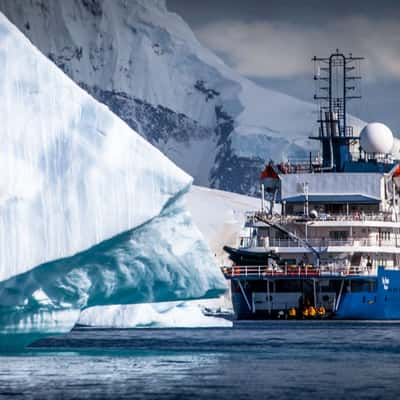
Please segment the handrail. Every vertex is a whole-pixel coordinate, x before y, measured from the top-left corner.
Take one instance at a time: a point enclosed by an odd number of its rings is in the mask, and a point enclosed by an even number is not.
[[[222,271],[226,277],[247,277],[251,276],[262,277],[269,276],[273,277],[288,276],[312,277],[321,276],[333,276],[366,275],[376,275],[376,268],[356,266],[345,267],[343,266],[331,266],[327,265],[317,268],[311,265],[302,266],[290,265],[279,269],[275,269],[268,266],[227,266],[221,267]]]
[[[307,239],[307,242],[315,248],[337,247],[341,246],[362,247],[370,247],[374,246],[383,247],[400,247],[400,241],[396,241],[395,239],[384,239],[380,240],[372,239],[353,239],[333,240],[335,239]],[[295,239],[279,239],[261,238],[241,237],[241,247],[247,248],[252,247],[261,247],[268,248],[272,247],[305,248],[305,246],[299,241]]]
[[[289,231],[286,227],[275,222],[262,214],[256,214],[255,217],[258,221],[263,222],[269,226],[288,236],[292,240],[302,244],[302,247],[307,248],[313,253],[316,258],[318,266],[319,265],[320,255],[320,250],[315,248],[307,239],[300,238],[296,233]]]
[[[328,221],[367,221],[390,222],[396,222],[395,218],[391,212],[368,213],[358,212],[353,212],[348,214],[340,213],[331,214],[325,213],[321,213],[314,218],[308,217],[301,215],[276,215],[275,219],[281,223],[295,222],[298,221],[305,222]],[[248,219],[254,219],[260,213],[251,211],[245,214]]]

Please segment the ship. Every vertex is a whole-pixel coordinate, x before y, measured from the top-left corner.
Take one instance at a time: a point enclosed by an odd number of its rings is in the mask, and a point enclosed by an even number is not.
[[[314,79],[316,83],[315,99],[318,105],[318,125],[310,139],[318,141],[320,151],[304,160],[286,160],[280,163],[268,162],[260,175],[261,209],[246,212],[244,225],[236,247],[224,246],[230,261],[221,267],[225,278],[229,279],[235,320],[306,319],[400,320],[400,221],[399,217],[400,179],[400,164],[392,152],[396,140],[388,126],[377,122],[369,123],[357,132],[348,122],[347,101],[361,98],[359,91],[361,77],[360,66],[363,58],[345,54],[337,50],[328,57],[314,57]]]

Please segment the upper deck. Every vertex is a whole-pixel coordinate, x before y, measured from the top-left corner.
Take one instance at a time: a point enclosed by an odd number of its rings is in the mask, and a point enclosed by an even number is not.
[[[351,278],[355,279],[365,277],[376,277],[378,272],[378,268],[374,268],[355,266],[344,267],[339,265],[322,265],[317,268],[311,265],[300,266],[298,265],[286,265],[282,267],[260,266],[226,266],[220,267],[226,279],[283,279],[299,279],[322,278],[326,279],[337,278]]]
[[[262,216],[268,219],[272,222],[286,225],[291,224],[307,224],[314,227],[364,226],[377,227],[400,228],[400,222],[396,213],[390,212],[384,212],[366,213],[361,211],[345,213],[314,213],[313,216],[307,216],[301,213],[297,215],[290,214],[283,215],[277,213],[272,216],[270,216],[264,212],[256,211],[246,212],[246,219],[245,226],[250,227],[265,226],[265,223],[259,221],[257,217]]]
[[[382,224],[388,227],[395,226],[399,220],[400,186],[400,165],[392,166],[389,172],[346,172],[281,174],[271,173],[271,169],[276,168],[269,165],[268,177],[262,180],[263,186],[263,192],[266,191],[272,204],[279,203],[281,207],[281,223],[293,223],[298,222],[331,226],[351,225],[356,226],[367,224],[371,226]],[[271,215],[271,208],[267,211]]]

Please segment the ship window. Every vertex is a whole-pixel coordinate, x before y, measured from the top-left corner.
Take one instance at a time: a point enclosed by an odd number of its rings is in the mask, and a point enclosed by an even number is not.
[[[379,240],[390,240],[391,238],[391,232],[389,231],[380,231],[379,234]]]
[[[351,283],[351,292],[375,292],[376,290],[376,280],[356,279],[358,280],[352,280]]]
[[[296,259],[285,259],[283,263],[283,265],[289,266],[290,265],[296,265],[297,263]]]
[[[330,239],[337,240],[345,240],[348,238],[349,234],[349,232],[347,231],[330,231]]]

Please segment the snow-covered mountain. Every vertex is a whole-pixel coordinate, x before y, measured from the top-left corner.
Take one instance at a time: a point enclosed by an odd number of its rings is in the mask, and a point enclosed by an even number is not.
[[[0,231],[0,333],[43,333],[67,330],[76,322],[81,309],[98,305],[138,303],[212,297],[224,292],[226,285],[209,250],[185,205],[185,197],[191,185],[192,179],[109,110],[80,88],[40,52],[0,13]],[[6,340],[0,337],[0,348]]]
[[[106,104],[133,128],[144,136],[179,166],[194,177],[197,184],[247,194],[255,192],[257,178],[264,162],[272,158],[279,161],[288,157],[303,158],[315,144],[307,140],[316,119],[314,105],[258,86],[244,78],[224,64],[219,58],[200,44],[187,24],[177,15],[168,11],[164,0],[0,0],[0,8],[30,39],[45,54],[67,73],[75,81],[100,101]]]

